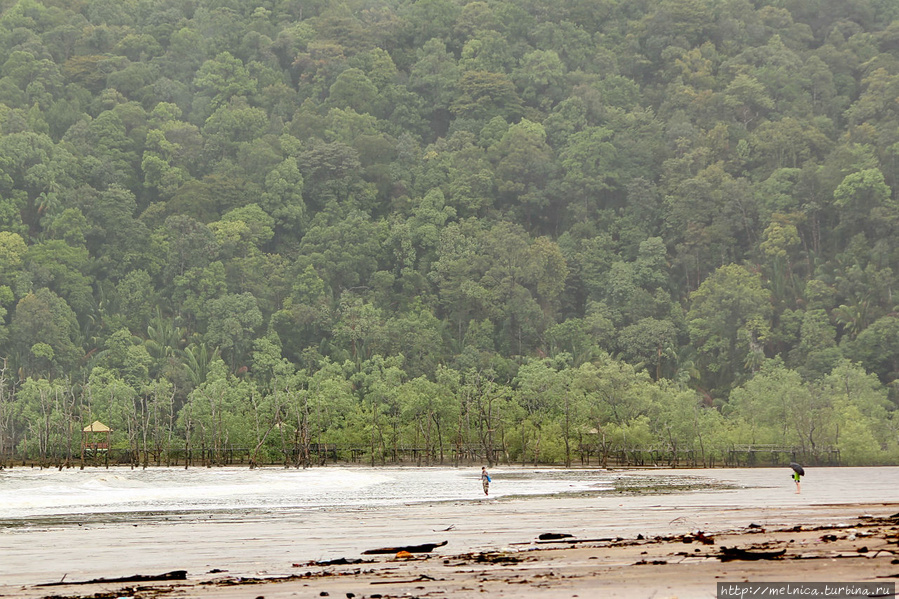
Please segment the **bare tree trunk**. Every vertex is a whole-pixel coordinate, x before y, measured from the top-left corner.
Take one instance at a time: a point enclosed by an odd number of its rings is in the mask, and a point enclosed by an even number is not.
[[[309,428],[309,420],[308,391],[304,396],[304,402],[302,420],[301,436],[302,442],[302,460],[303,468],[305,469],[309,467],[311,459],[311,442]]]
[[[141,462],[141,466],[144,470],[148,467],[149,457],[149,450],[148,439],[150,419],[150,406],[146,394],[141,394],[140,407],[141,411],[138,415],[141,429],[137,432],[140,438],[142,457]]]
[[[376,437],[375,433],[378,428],[377,409],[373,398],[372,396],[371,403],[372,419],[370,433],[370,463],[373,468],[375,465],[375,443]]]
[[[49,405],[49,399],[45,390],[41,389],[39,393],[40,399],[42,418],[42,423],[41,427],[38,431],[39,457],[40,468],[42,469],[49,466],[48,457],[51,430],[51,408]]]
[[[599,444],[598,451],[599,449],[601,468],[608,469],[608,443],[606,442],[605,433],[600,423],[597,423],[597,427]]]
[[[76,417],[76,395],[70,381],[67,381],[66,393],[64,403],[64,418],[66,426],[66,467],[70,467],[74,458],[72,451],[75,441],[74,437]]]
[[[258,442],[253,452],[253,454],[250,460],[250,468],[254,469],[257,464],[258,453],[260,449],[273,429],[281,423],[280,410],[277,410],[275,414],[272,422],[269,428]]]
[[[188,398],[187,411],[187,420],[185,426],[185,469],[188,469],[191,461],[191,440],[192,418],[192,400]]]
[[[439,462],[442,466],[444,463],[444,450],[442,432],[442,428],[439,420],[436,416],[432,414],[436,428],[438,445],[439,457]]]
[[[176,389],[173,387],[171,396],[167,399],[167,406],[169,410],[167,422],[167,440],[165,449],[167,466],[171,465],[171,458],[170,454],[171,450],[174,446],[174,428],[175,424],[174,405],[174,400],[176,393]],[[186,454],[185,456],[185,463],[186,461]]]
[[[2,358],[2,367],[0,367],[0,469],[6,465],[7,457],[11,455],[14,444],[12,438],[12,432],[10,429],[11,416],[12,412],[11,405],[11,398],[14,394],[6,392],[6,382],[7,358]]]
[[[289,469],[290,463],[288,454],[287,443],[284,432],[284,428],[282,425],[279,429],[279,434],[281,445],[282,455],[284,459],[284,465],[285,469]],[[290,415],[291,395],[290,390],[286,389],[287,397],[287,410],[286,415]]]
[[[571,467],[570,432],[570,400],[569,393],[566,389],[565,396],[565,416],[564,420],[565,424],[564,430],[565,452],[565,461],[567,469]]]
[[[467,397],[463,394],[462,400],[460,403],[459,417],[458,419],[456,441],[456,450],[454,455],[453,466],[459,466],[463,449],[463,445],[464,415],[467,410]]]

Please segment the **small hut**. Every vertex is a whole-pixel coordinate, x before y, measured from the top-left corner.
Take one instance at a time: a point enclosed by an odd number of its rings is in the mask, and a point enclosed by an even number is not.
[[[85,454],[88,451],[92,456],[96,456],[100,452],[108,452],[110,441],[110,435],[112,431],[108,426],[99,421],[95,421],[82,429],[82,461],[84,460]],[[103,440],[98,442],[98,438]]]

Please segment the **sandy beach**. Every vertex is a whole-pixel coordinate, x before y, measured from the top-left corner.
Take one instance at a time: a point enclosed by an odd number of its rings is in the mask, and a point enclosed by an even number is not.
[[[652,476],[692,477],[713,487],[634,495],[628,493],[478,500],[359,509],[319,510],[276,518],[243,514],[182,515],[80,525],[48,523],[5,529],[0,537],[0,597],[172,597],[221,598],[356,597],[510,597],[716,597],[717,582],[899,582],[899,468],[829,469],[817,469],[803,483],[802,494],[797,495],[785,469],[653,471]],[[185,580],[77,583],[141,575],[151,578],[172,571],[186,571]],[[365,551],[425,544],[441,545],[426,553],[369,555]],[[547,532],[568,537],[540,540]]]

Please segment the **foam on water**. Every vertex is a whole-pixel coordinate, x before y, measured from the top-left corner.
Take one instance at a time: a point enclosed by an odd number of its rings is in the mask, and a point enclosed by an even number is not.
[[[441,468],[355,468],[333,467],[304,470],[227,468],[203,469],[166,469],[54,470],[14,469],[0,472],[0,519],[7,520],[87,514],[142,512],[176,512],[262,509],[303,509],[392,505],[407,503],[476,499],[481,495],[478,470]],[[520,496],[592,491],[611,488],[608,475],[585,476],[583,471],[512,471],[492,470],[491,475],[502,484],[494,496]]]

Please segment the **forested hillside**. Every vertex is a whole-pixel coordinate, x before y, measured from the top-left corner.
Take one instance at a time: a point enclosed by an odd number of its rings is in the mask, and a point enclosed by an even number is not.
[[[132,0],[2,0],[0,7],[0,457],[78,455],[81,427],[97,419],[113,428],[113,444],[158,460],[171,448],[255,448],[267,460],[289,452],[302,463],[316,443],[335,443],[381,461],[414,447],[428,463],[461,456],[488,461],[565,462],[631,448],[657,448],[716,460],[739,443],[800,447],[809,460],[835,448],[849,464],[899,462],[899,302],[892,297],[899,266],[899,5],[895,0]]]

